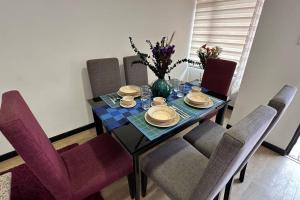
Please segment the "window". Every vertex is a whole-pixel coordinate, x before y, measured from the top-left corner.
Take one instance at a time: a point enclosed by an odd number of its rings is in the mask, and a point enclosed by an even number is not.
[[[220,58],[234,61],[238,63],[234,79],[235,88],[239,88],[240,81],[243,74],[246,63],[252,43],[263,4],[264,0],[197,0],[196,10],[192,35],[192,38],[190,50],[190,58],[193,59],[198,60],[197,51],[203,44],[208,44],[208,46],[220,46],[223,50],[220,56]]]

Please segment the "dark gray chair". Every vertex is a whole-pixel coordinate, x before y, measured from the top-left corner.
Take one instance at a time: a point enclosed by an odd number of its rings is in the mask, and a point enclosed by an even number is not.
[[[228,182],[244,160],[254,147],[262,136],[276,114],[276,110],[268,106],[260,106],[224,133],[217,147],[209,158],[201,153],[189,143],[185,140],[181,138],[170,141],[160,147],[147,155],[142,161],[142,171],[148,176],[160,187],[161,187],[172,200],[209,200],[218,198],[218,195]]]
[[[216,148],[226,130],[226,129],[219,125],[211,121],[207,121],[195,128],[190,132],[184,136],[184,140],[185,139],[208,158],[210,157],[212,153]],[[297,87],[286,85],[269,101],[268,105],[272,107],[277,110],[277,114],[270,125],[253,149],[245,159],[245,160],[240,167],[239,170],[241,170],[240,181],[243,182],[245,175],[248,160],[252,156],[262,143],[272,128],[276,125],[278,121],[290,104],[294,97],[297,91]]]
[[[94,98],[109,93],[116,92],[121,86],[121,76],[119,63],[117,58],[105,58],[101,59],[97,59],[89,60],[87,62],[87,69],[90,81],[92,92]]]
[[[128,56],[123,58],[124,68],[126,83],[128,85],[137,85],[139,86],[144,85],[148,85],[148,79],[147,70],[147,66],[144,65],[139,63],[133,63],[140,60],[138,56]]]

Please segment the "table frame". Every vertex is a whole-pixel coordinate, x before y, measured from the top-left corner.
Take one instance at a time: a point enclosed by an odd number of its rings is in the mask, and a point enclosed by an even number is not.
[[[221,96],[217,94],[210,92],[206,93],[210,95],[218,98],[225,101],[214,110],[198,118],[189,121],[177,127],[173,130],[166,134],[150,142],[145,136],[143,136],[140,132],[135,126],[130,123],[119,128],[112,130],[112,133],[125,149],[132,155],[133,161],[134,179],[135,185],[135,189],[134,194],[135,200],[139,200],[141,195],[141,178],[140,157],[142,154],[180,132],[194,124],[198,123],[210,114],[217,111],[216,119],[215,122],[221,125],[223,125],[225,114],[228,104],[229,100],[227,100],[227,96]],[[140,140],[136,143],[135,148],[131,148],[124,142],[125,140],[124,135],[129,132],[131,135],[136,134],[140,135]],[[95,123],[97,135],[104,133],[103,125],[101,120],[93,110],[93,115]],[[97,97],[88,101],[93,108],[106,105],[107,104],[100,99],[102,98]],[[150,143],[136,151],[133,149],[137,149],[143,142],[148,142]]]

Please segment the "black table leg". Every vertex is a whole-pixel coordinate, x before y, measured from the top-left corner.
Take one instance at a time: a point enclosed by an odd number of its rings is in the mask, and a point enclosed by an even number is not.
[[[231,178],[226,185],[224,195],[224,200],[229,200],[230,198],[231,187],[233,183],[233,177],[231,177]]]
[[[141,180],[141,172],[139,159],[139,155],[133,155],[133,165],[134,169],[135,183],[135,200],[140,200],[140,196]]]
[[[218,112],[216,116],[216,118],[215,122],[221,125],[223,125],[225,116],[225,111],[227,110],[228,104],[225,104],[227,105],[223,105],[225,106],[221,108]]]
[[[93,112],[93,116],[96,129],[97,136],[98,135],[102,133],[103,133],[103,127],[101,119],[99,119],[97,115],[95,115],[97,114]]]
[[[246,171],[247,165],[247,163],[242,169],[240,173],[239,181],[242,182],[244,181]]]

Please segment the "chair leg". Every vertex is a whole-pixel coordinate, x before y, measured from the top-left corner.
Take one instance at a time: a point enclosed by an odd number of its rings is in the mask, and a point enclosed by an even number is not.
[[[131,198],[134,199],[135,191],[135,181],[134,174],[132,173],[127,176],[128,181],[129,191]]]
[[[146,175],[142,172],[141,173],[141,181],[142,193],[142,197],[145,197],[147,192],[147,185],[148,179]]]
[[[230,198],[231,187],[233,182],[233,177],[231,177],[231,178],[226,185],[224,195],[224,200],[229,200]]]
[[[220,194],[219,192],[213,200],[219,200],[220,198]]]
[[[247,163],[242,169],[240,173],[239,180],[241,183],[244,181],[246,171],[247,165]]]

